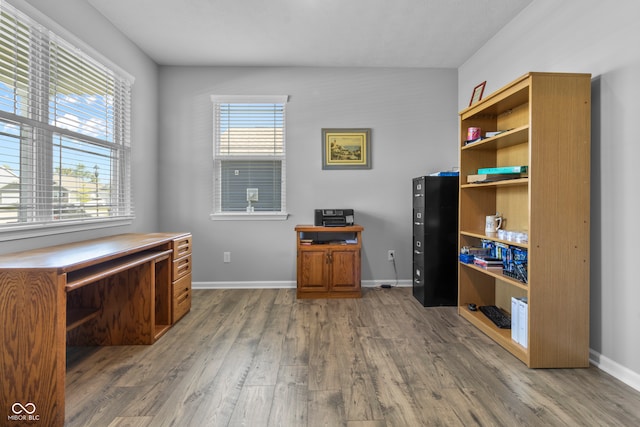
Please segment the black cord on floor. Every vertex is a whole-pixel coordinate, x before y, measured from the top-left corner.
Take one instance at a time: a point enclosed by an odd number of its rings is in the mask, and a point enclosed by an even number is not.
[[[393,288],[398,286],[398,275],[396,263],[394,255],[391,255],[392,259],[393,266],[394,270],[395,278],[395,284],[391,285],[392,284],[382,284],[380,287],[384,289],[388,289]]]

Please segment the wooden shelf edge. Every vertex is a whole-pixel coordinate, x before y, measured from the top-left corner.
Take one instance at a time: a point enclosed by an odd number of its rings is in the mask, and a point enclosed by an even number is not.
[[[361,249],[361,245],[359,241],[358,243],[350,244],[344,243],[346,244],[333,244],[329,243],[323,244],[300,244],[301,250],[310,249],[316,249],[320,248],[327,249],[349,249],[356,250]]]
[[[461,184],[461,189],[477,188],[490,187],[513,186],[524,185],[528,185],[529,181],[528,177],[523,178],[509,179],[483,183],[477,183]]]
[[[489,269],[485,269],[469,263],[460,262],[460,264],[468,268],[475,270],[492,277],[502,280],[507,283],[514,286],[526,291],[530,290],[528,284],[518,281],[509,277],[501,273],[495,273]]]
[[[154,335],[154,339],[156,340],[160,338],[163,335],[170,329],[171,325],[155,325]]]
[[[150,261],[158,261],[169,258],[174,250],[171,249],[159,251],[145,251],[132,255],[109,261],[69,273],[65,288],[66,292],[69,292],[96,281],[116,274]]]
[[[498,114],[511,108],[524,100],[528,100],[529,95],[528,93],[530,84],[529,77],[536,73],[528,73],[497,90],[475,104],[466,108],[459,112],[460,117],[464,120],[478,114],[490,112],[492,114]],[[499,109],[498,106],[502,104],[506,104]]]
[[[511,339],[511,329],[502,329],[498,328],[484,315],[480,311],[472,312],[465,306],[458,306],[458,313],[481,331],[492,339],[510,353],[529,366],[529,351]]]
[[[354,232],[360,232],[364,230],[363,226],[356,224],[349,226],[338,226],[332,227],[309,225],[296,225],[294,229],[297,232],[326,232],[331,233]]]
[[[481,239],[489,240],[523,248],[528,249],[529,245],[528,243],[515,242],[508,240],[500,239],[496,237],[491,237],[481,232],[464,231],[460,231],[460,234],[466,236]]]
[[[89,321],[98,316],[101,310],[93,308],[77,308],[68,310],[67,315],[67,322],[66,330],[67,332],[78,327],[83,324]]]
[[[479,149],[484,150],[488,149],[493,150],[497,148],[502,148],[528,142],[528,136],[529,126],[528,124],[504,132],[498,135],[465,145],[461,146],[461,151],[470,150],[475,150]]]

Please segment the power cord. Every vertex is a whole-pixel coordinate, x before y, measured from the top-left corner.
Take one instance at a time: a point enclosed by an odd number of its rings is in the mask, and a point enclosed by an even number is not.
[[[395,258],[395,256],[392,252],[390,255],[392,259],[393,268],[394,268],[395,279],[395,283],[394,285],[388,284],[382,284],[380,287],[384,289],[389,289],[395,287],[397,287],[398,283],[398,275],[396,263]]]

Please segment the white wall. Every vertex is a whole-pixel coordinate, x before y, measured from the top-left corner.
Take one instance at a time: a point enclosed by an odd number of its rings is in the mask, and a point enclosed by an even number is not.
[[[637,245],[640,240],[640,223],[637,218],[638,196],[637,162],[640,157],[640,50],[637,45],[640,38],[640,3],[636,0],[605,1],[601,0],[534,0],[532,4],[512,21],[459,69],[458,109],[468,105],[473,86],[487,80],[486,95],[529,71],[584,72],[592,74],[591,268],[590,343],[592,358],[598,365],[640,390],[640,288],[637,277]]]
[[[0,242],[0,253],[5,253],[126,232],[138,232],[157,231],[157,204],[158,194],[156,182],[158,171],[157,164],[158,106],[158,72],[156,64],[151,60],[117,30],[100,14],[84,0],[30,0],[26,6],[31,5],[66,30],[135,78],[132,94],[132,177],[136,218],[132,225],[112,228],[107,228],[4,242]],[[10,2],[20,8],[21,2],[18,0]]]
[[[354,208],[357,222],[364,226],[362,273],[362,281],[394,279],[393,265],[387,261],[387,249],[396,249],[399,280],[410,281],[412,274],[412,231],[411,178],[456,165],[457,108],[455,99],[457,72],[449,69],[248,68],[160,67],[160,73],[161,213],[160,228],[168,230],[190,230],[194,237],[194,280],[197,286],[255,286],[270,282],[275,285],[295,285],[295,224],[313,224],[313,213],[315,208]],[[287,203],[290,216],[287,221],[211,221],[213,182],[212,170],[213,116],[210,94],[279,94],[291,96],[287,108]],[[321,129],[327,127],[372,127],[372,170],[328,171],[321,170]],[[223,263],[223,251],[231,251],[231,263]]]

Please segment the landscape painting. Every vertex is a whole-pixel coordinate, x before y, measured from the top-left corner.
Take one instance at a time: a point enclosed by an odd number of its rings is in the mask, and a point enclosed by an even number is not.
[[[371,169],[370,156],[370,141],[371,129],[322,129],[322,154],[323,159],[322,163],[323,169]]]

